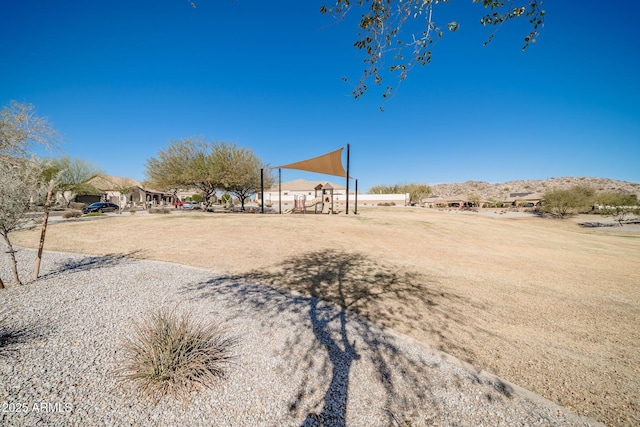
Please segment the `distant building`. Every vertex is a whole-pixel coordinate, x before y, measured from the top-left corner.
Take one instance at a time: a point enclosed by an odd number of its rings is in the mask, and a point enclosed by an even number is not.
[[[300,179],[281,183],[280,189],[277,184],[265,190],[264,196],[265,206],[271,206],[277,209],[281,203],[283,211],[304,205],[308,209],[326,211],[326,204],[331,205],[332,210],[344,209],[346,202],[346,186],[324,181],[311,181]],[[405,206],[409,204],[411,198],[408,194],[357,194],[358,206],[392,205]],[[349,194],[349,200],[350,206],[355,206],[356,194],[354,190],[350,189]],[[256,202],[260,203],[260,194],[258,193]]]
[[[99,194],[91,195],[82,195],[76,196],[76,201],[87,204],[100,201],[107,201],[118,204],[122,207],[147,204],[158,205],[171,205],[173,198],[173,194],[156,190],[145,187],[143,183],[134,179],[104,175],[100,174],[93,177],[86,182],[97,189]]]

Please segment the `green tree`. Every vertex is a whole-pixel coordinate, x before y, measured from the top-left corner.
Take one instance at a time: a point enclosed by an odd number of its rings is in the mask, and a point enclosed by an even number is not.
[[[46,173],[55,176],[55,190],[57,190],[64,201],[66,207],[68,207],[72,200],[78,195],[97,194],[101,192],[88,182],[93,177],[101,172],[97,166],[90,162],[77,158],[71,158],[68,155],[50,160]]]
[[[404,194],[409,193],[410,197],[410,202],[413,204],[420,203],[421,200],[427,197],[431,194],[432,190],[427,184],[419,183],[413,183],[409,184],[381,185],[377,185],[370,188],[368,192],[372,194]]]
[[[556,189],[550,190],[545,193],[543,198],[542,211],[548,213],[564,218],[569,215],[578,213],[582,211],[586,211],[594,202],[594,190],[585,186],[575,186],[568,189]]]
[[[356,2],[351,0],[331,0],[332,5],[322,5],[320,12],[343,20],[350,14],[360,12],[358,25],[360,30],[353,46],[364,53],[365,68],[352,93],[357,98],[367,91],[369,81],[381,87],[388,74],[394,75],[398,83],[405,80],[410,69],[416,65],[425,65],[431,62],[433,43],[444,35],[442,24],[436,22],[436,13],[447,0],[360,0]],[[478,18],[481,25],[496,28],[488,36],[485,45],[491,41],[499,27],[509,21],[523,17],[528,20],[529,25],[523,39],[523,50],[536,41],[536,37],[544,22],[545,11],[541,8],[543,0],[471,0],[475,4],[481,4],[485,10]],[[462,25],[456,21],[451,21],[445,25],[450,32],[454,32]],[[393,91],[392,85],[385,85],[383,97],[388,97]]]
[[[147,176],[146,185],[158,190],[170,192],[175,196],[180,189],[185,189],[192,185],[194,171],[189,169],[200,163],[198,159],[206,155],[203,151],[205,150],[205,142],[198,138],[187,138],[179,140],[170,140],[170,144],[166,149],[159,152],[157,158],[153,157],[147,160],[145,166],[146,178]],[[215,191],[215,186],[203,185],[197,187],[202,190],[207,198]]]
[[[260,189],[260,169],[268,167],[259,160],[251,150],[222,142],[208,142],[199,138],[186,138],[184,139],[171,141],[170,146],[158,154],[158,158],[152,158],[147,161],[146,170],[149,184],[161,189],[171,189],[176,192],[180,189],[195,187],[201,191],[207,204],[215,195],[216,190],[224,190],[234,194],[241,202],[243,209],[245,200]],[[265,177],[265,186],[271,186],[274,180],[268,172]]]
[[[427,184],[412,183],[406,186],[405,193],[410,193],[410,200],[412,204],[417,204],[421,202],[421,200],[427,197],[431,194],[432,190]]]
[[[468,201],[475,207],[481,207],[482,200],[481,196],[475,193],[472,193],[467,196]]]
[[[231,144],[220,143],[213,146],[213,156],[212,161],[216,165],[216,169],[219,174],[222,188],[236,196],[240,202],[242,211],[245,209],[245,200],[260,190],[261,186],[261,170],[264,170],[264,184],[266,188],[272,186],[275,180],[270,172],[270,168],[259,159],[251,150]]]

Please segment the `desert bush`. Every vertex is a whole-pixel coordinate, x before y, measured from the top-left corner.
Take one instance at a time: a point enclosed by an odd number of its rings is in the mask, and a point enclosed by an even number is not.
[[[125,358],[116,372],[123,378],[138,383],[141,392],[147,397],[157,400],[166,395],[184,398],[192,391],[211,386],[215,379],[223,376],[225,368],[231,358],[231,354],[234,343],[232,339],[225,337],[225,331],[216,323],[207,323],[196,321],[190,313],[179,315],[173,310],[163,308],[150,313],[135,325],[133,334],[125,340],[123,347]]]
[[[167,214],[171,213],[171,211],[170,209],[165,207],[160,207],[162,208],[150,208],[148,212],[151,214]]]
[[[83,207],[87,205],[84,203],[73,202],[71,203],[70,204],[70,208],[74,210],[82,210]]]
[[[594,209],[594,213],[611,216],[622,225],[625,219],[634,215],[638,215],[640,211],[638,207],[638,202],[637,195],[633,194],[617,193],[601,193],[596,196],[596,202],[598,205],[598,209]]]
[[[569,215],[587,211],[593,203],[594,197],[594,192],[591,188],[584,186],[575,186],[568,189],[556,189],[548,191],[544,194],[544,198],[542,206],[542,211],[563,218]]]
[[[68,219],[73,218],[77,218],[82,216],[82,212],[78,210],[73,210],[66,212],[63,216],[63,218]]]

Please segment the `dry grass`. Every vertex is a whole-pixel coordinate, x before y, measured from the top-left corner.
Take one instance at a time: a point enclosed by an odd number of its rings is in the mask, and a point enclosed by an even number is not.
[[[223,376],[225,366],[230,360],[233,341],[224,337],[224,333],[218,324],[205,324],[195,321],[189,313],[178,315],[175,311],[164,308],[150,313],[135,325],[133,334],[124,341],[123,348],[125,356],[116,372],[125,379],[136,382],[144,395],[156,401],[167,395],[178,398],[187,398],[191,391],[211,386],[217,378]]]
[[[612,425],[639,425],[640,365],[640,269],[636,266],[640,247],[640,234],[616,230],[582,229],[576,221],[533,218],[495,218],[474,214],[455,214],[426,209],[368,208],[355,215],[242,215],[187,212],[164,215],[139,215],[61,223],[49,227],[45,249],[101,255],[136,252],[140,257],[208,268],[224,273],[261,277],[277,285],[309,292],[326,293],[326,299],[338,301],[330,287],[304,288],[304,284],[294,279],[301,273],[319,271],[315,263],[337,266],[341,259],[359,259],[364,261],[346,277],[353,290],[351,308],[376,321],[436,347],[590,417]],[[385,277],[384,295],[367,300],[360,297],[366,278]],[[39,241],[37,231],[23,231],[13,236],[17,245],[35,247]],[[396,277],[407,292],[392,292]]]

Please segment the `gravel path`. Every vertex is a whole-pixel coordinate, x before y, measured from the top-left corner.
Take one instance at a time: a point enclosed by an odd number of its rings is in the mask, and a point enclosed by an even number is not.
[[[247,426],[381,426],[394,425],[493,426],[600,425],[594,421],[582,418],[542,398],[394,332],[376,326],[331,304],[206,270],[166,263],[135,260],[124,257],[96,257],[46,252],[41,269],[41,278],[24,286],[11,285],[0,293],[0,309],[9,308],[11,317],[0,328],[5,343],[0,343],[0,425],[34,425]],[[183,403],[167,398],[155,405],[139,397],[133,384],[119,380],[113,373],[123,355],[119,344],[132,330],[134,320],[161,305],[192,312],[198,317],[224,322],[230,337],[237,339],[233,363],[227,368],[227,375],[211,389],[192,394],[189,402]],[[23,278],[30,278],[35,252],[24,249],[17,254]],[[0,258],[0,273],[5,281],[10,280],[7,256]]]

